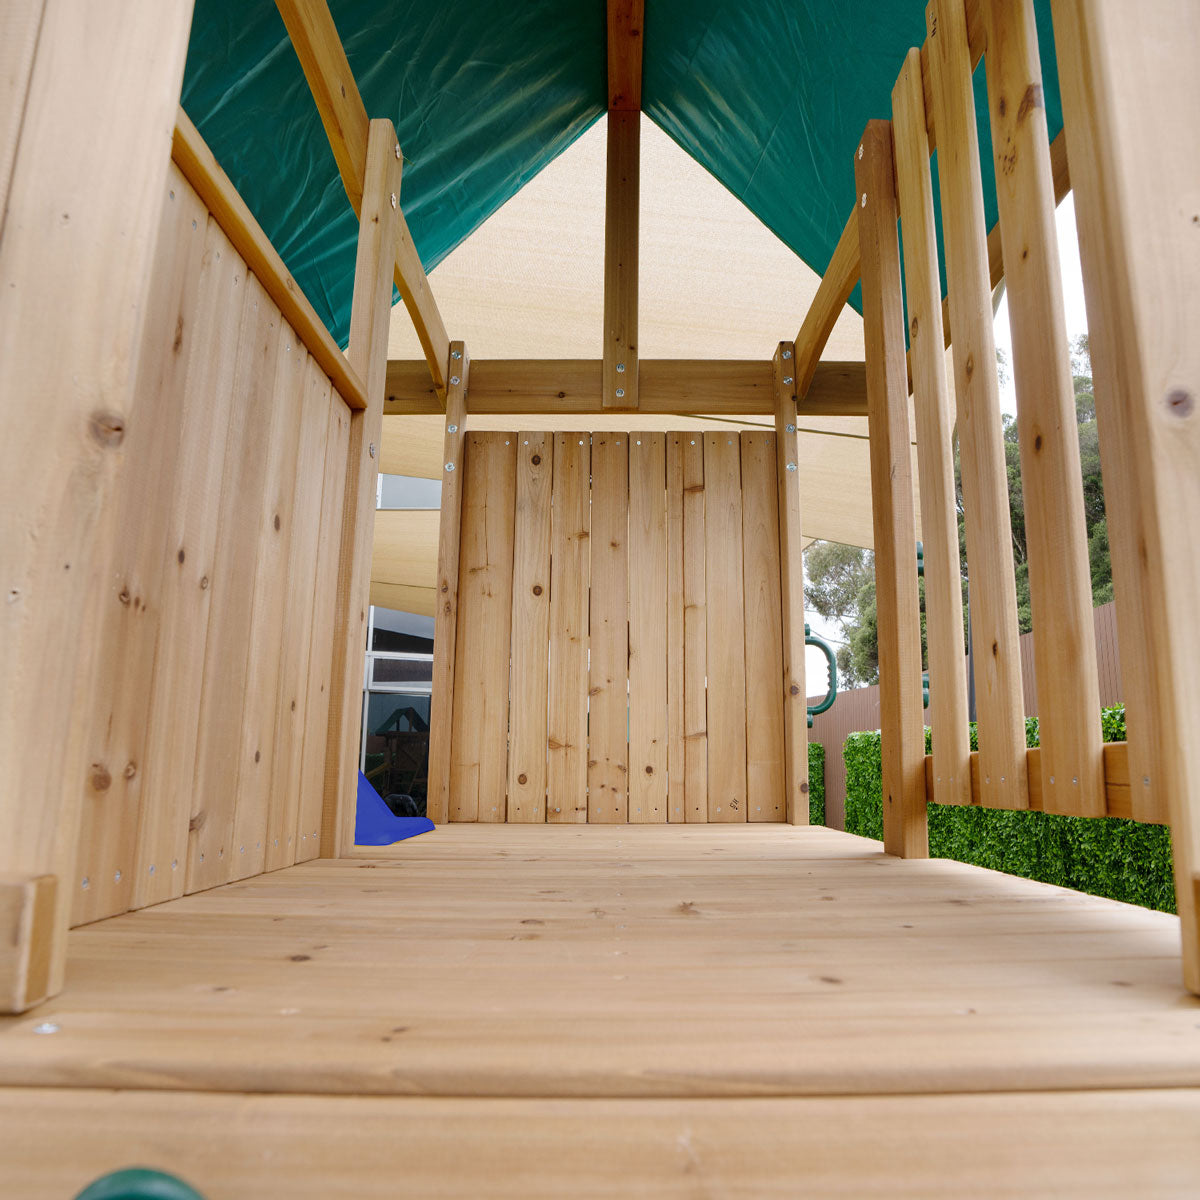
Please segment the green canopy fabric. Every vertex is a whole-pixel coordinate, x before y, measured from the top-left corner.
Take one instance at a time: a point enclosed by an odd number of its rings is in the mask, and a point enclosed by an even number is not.
[[[646,0],[643,102],[645,113],[736,196],[818,273],[824,271],[854,201],[852,152],[867,119],[890,116],[890,93],[907,49],[924,41],[924,0]],[[427,272],[601,116],[606,108],[606,0],[526,0],[506,6],[483,0],[330,0],[330,7],[369,114],[393,119],[404,151],[403,209]],[[335,338],[344,346],[348,335],[357,227],[306,81],[275,5],[268,0],[196,0],[182,103]],[[1062,127],[1048,0],[1036,3],[1050,136]],[[988,223],[996,218],[983,69],[975,81]],[[766,331],[771,339],[794,331]]]

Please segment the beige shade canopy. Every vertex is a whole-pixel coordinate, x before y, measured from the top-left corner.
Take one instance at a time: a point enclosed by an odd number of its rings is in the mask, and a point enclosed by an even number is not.
[[[649,120],[642,118],[639,304],[639,352],[642,358],[770,359],[778,341],[795,337],[820,278],[731,194]],[[600,121],[524,187],[430,274],[431,285],[452,337],[462,339],[474,358],[601,358],[602,349],[606,124]],[[873,540],[866,418],[813,417],[801,419],[798,467],[805,540],[824,539],[871,547]],[[378,513],[371,593],[372,603],[430,615],[437,554],[437,511],[403,510]],[[387,474],[440,478],[444,422],[440,416],[385,416],[380,469]],[[615,415],[528,418],[537,428],[648,429],[711,428],[718,419]],[[847,306],[839,317],[824,356],[829,359],[863,360],[862,318]],[[391,319],[390,358],[419,360],[422,351],[404,306],[397,305]],[[512,428],[521,422],[507,416],[471,416],[468,428]]]

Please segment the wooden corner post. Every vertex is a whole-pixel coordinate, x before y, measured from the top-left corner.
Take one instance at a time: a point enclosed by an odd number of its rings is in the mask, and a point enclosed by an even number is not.
[[[1053,18],[1088,315],[1127,715],[1133,814],[1152,812],[1156,798],[1165,797],[1171,828],[1186,987],[1200,994],[1200,626],[1195,612],[1200,586],[1200,258],[1200,163],[1194,117],[1200,110],[1200,82],[1191,60],[1200,41],[1200,9],[1190,0],[1158,0],[1133,6],[1121,0],[1053,0]]]
[[[886,121],[870,121],[854,157],[861,266],[875,556],[882,747],[884,844],[887,852],[904,857],[924,857],[928,854],[918,593],[903,316],[891,123]]]
[[[354,844],[364,661],[379,454],[387,364],[387,347],[392,294],[392,270],[401,224],[399,201],[402,165],[400,149],[391,120],[378,119],[370,121],[353,296],[349,352],[350,363],[364,382],[368,408],[351,413],[333,653],[332,689],[321,845],[322,857],[337,857]]]
[[[115,20],[111,6],[13,0],[4,6],[0,124],[0,449],[0,811],[0,1013],[21,1012],[62,989],[71,903],[81,885],[74,873],[81,798],[91,776],[82,732],[89,722],[102,612],[117,599],[109,582],[126,425],[130,418],[192,10],[188,1],[125,3]]]
[[[775,420],[777,460],[783,653],[782,676],[784,724],[784,775],[786,820],[793,824],[809,824],[809,791],[806,681],[805,676],[805,624],[801,519],[797,443],[797,404],[795,344],[781,341],[773,360],[776,396]]]
[[[446,823],[449,818],[451,748],[458,609],[458,595],[465,433],[464,429],[470,362],[464,343],[452,342],[450,348],[439,529],[429,754],[427,816],[436,823]]]

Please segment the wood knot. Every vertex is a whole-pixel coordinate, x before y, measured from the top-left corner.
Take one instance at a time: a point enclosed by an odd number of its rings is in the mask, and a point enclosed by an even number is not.
[[[131,595],[127,587],[123,587],[118,595],[118,599],[121,604],[125,606],[129,606],[131,599]]]
[[[540,596],[543,592],[543,587],[539,584],[535,584],[532,588],[532,593],[536,596]]]
[[[653,771],[653,766],[648,764],[645,768],[645,774],[648,776],[652,776],[654,772]]]
[[[137,773],[137,766],[133,761],[129,761],[126,765],[123,771],[124,778],[127,780],[132,780]]]
[[[278,532],[281,528],[281,520],[279,514],[275,514],[273,522],[274,528]]]
[[[789,689],[791,695],[796,696],[800,694],[800,689],[798,685],[792,684]]]
[[[802,795],[807,795],[809,791],[809,784],[806,782],[802,782],[800,786],[800,791]]]
[[[182,346],[183,342],[184,319],[182,313],[178,318],[172,347],[173,353],[178,354]]]
[[[207,590],[210,582],[209,577],[206,575],[201,578],[199,586],[203,590]]]
[[[177,553],[177,560],[179,564],[184,564],[186,556],[184,548],[181,547]]]
[[[1182,389],[1173,389],[1167,396],[1166,401],[1168,409],[1175,417],[1185,418],[1190,416],[1194,409],[1194,398],[1186,391]]]
[[[918,328],[918,318],[914,316],[910,323],[910,339],[916,339]]]
[[[261,751],[256,749],[254,756],[254,761],[256,764],[260,762],[261,756]]]
[[[522,773],[517,776],[517,782],[522,785],[527,784],[527,774]]]
[[[111,786],[112,778],[106,767],[103,764],[95,763],[92,768],[91,785],[95,791],[105,791]]]
[[[998,657],[998,643],[995,641],[993,641],[992,646],[992,653],[994,657]]]
[[[104,412],[94,412],[89,419],[89,430],[94,440],[99,444],[107,448],[117,447],[122,441],[125,431],[125,424],[123,418],[118,415]]]
[[[1035,436],[1034,445],[1035,452],[1040,452],[1043,447],[1043,438],[1040,433]]]
[[[965,373],[968,380],[972,377],[974,370],[974,361],[973,354],[969,354],[965,364]]]
[[[1044,108],[1043,86],[1038,83],[1030,83],[1026,89],[1018,109],[1017,118],[1018,124],[1027,118],[1029,113],[1035,109]]]
[[[540,465],[541,461],[541,457],[540,454],[534,454],[531,459],[532,464],[535,466]]]

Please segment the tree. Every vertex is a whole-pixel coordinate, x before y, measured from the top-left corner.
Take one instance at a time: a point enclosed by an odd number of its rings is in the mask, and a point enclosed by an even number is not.
[[[874,560],[873,551],[840,543],[822,541],[814,543],[805,554],[806,585],[805,590],[806,606],[824,619],[838,623],[845,641],[836,654],[840,681],[850,688],[873,682],[877,674],[877,652],[874,647],[875,605]]]

